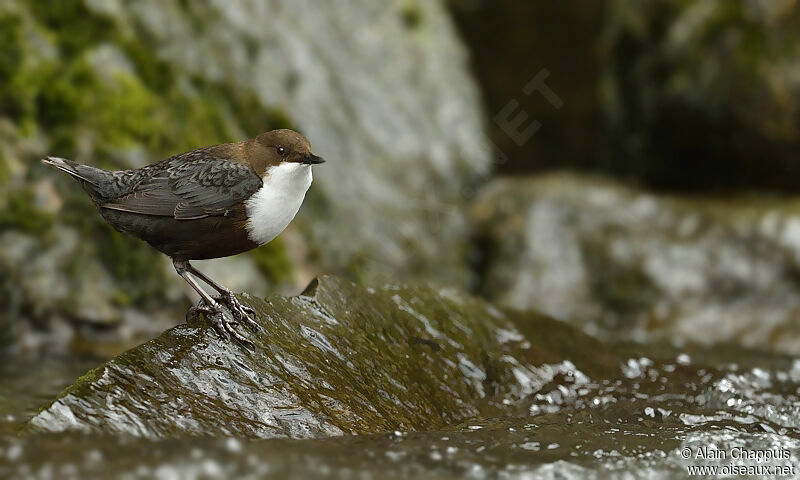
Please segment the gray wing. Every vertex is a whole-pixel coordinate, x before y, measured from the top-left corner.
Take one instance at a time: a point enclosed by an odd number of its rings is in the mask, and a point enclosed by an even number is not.
[[[249,166],[221,158],[207,156],[198,151],[178,156],[144,169],[137,176],[130,190],[123,195],[100,205],[100,207],[154,216],[169,216],[182,220],[187,220],[224,215],[237,204],[245,200],[261,188],[262,180]]]

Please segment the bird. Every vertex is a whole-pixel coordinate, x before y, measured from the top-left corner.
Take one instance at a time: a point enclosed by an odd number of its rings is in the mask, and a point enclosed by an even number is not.
[[[203,313],[222,337],[252,347],[252,343],[235,329],[241,322],[257,332],[262,328],[253,320],[254,310],[240,302],[231,291],[194,267],[190,261],[232,256],[268,243],[283,231],[296,215],[312,182],[312,166],[323,163],[324,159],[312,153],[309,141],[300,133],[285,128],[266,132],[246,141],[214,145],[185,152],[137,169],[111,171],[48,155],[42,162],[78,180],[107,223],[120,232],[142,240],[171,258],[175,271],[200,295],[200,302],[186,314]],[[216,298],[203,289],[198,281],[204,282],[219,294]],[[230,318],[224,314],[223,306],[230,311]]]

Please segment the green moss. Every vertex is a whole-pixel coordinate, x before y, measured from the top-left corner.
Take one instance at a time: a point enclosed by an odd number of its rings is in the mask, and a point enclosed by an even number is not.
[[[0,78],[6,80],[12,77],[22,64],[24,59],[24,52],[21,46],[21,31],[22,25],[21,21],[18,17],[5,14],[0,15]]]
[[[11,175],[9,168],[8,163],[4,154],[0,149],[0,185],[7,183]]]
[[[162,139],[162,143],[151,146],[156,150],[162,151],[167,150],[172,154],[212,144],[231,142],[237,139],[237,125],[233,122],[234,117],[229,114],[225,105],[220,99],[225,97],[216,97],[201,91],[191,97],[175,90],[171,90],[166,96],[164,101],[169,105],[168,120],[164,126],[171,133]]]
[[[83,0],[40,0],[28,3],[29,8],[36,20],[52,31],[58,33],[58,45],[62,54],[68,57],[75,56],[87,49],[111,38],[116,30],[113,20],[96,15],[87,8]]]
[[[19,97],[13,94],[10,87],[17,72],[21,69],[24,58],[24,53],[21,43],[21,22],[19,18],[6,15],[0,17],[0,85],[4,86],[0,91],[0,114],[12,117],[19,116],[22,109]]]
[[[263,132],[279,128],[296,129],[297,127],[286,112],[279,108],[271,108],[262,106],[257,95],[251,92],[238,89],[234,90],[225,85],[220,85],[197,79],[192,83],[198,92],[200,103],[204,105],[216,105],[218,115],[236,120],[238,129],[243,130],[246,135],[251,138]],[[230,137],[224,141],[240,140],[232,131]],[[224,103],[219,101],[225,99]]]
[[[120,73],[116,75],[116,82],[99,89],[97,95],[92,97],[91,111],[94,112],[93,127],[102,136],[104,141],[115,146],[127,147],[134,143],[152,147],[165,144],[164,134],[169,131],[169,123],[178,120],[171,117],[158,96],[146,88],[137,78]]]
[[[52,145],[59,155],[66,156],[76,153],[76,136],[81,132],[91,132],[98,167],[122,167],[113,158],[117,152],[135,145],[144,146],[156,158],[205,145],[240,140],[243,132],[250,137],[272,128],[292,128],[293,124],[286,113],[278,109],[265,109],[254,93],[231,90],[229,86],[192,78],[190,90],[176,85],[176,74],[169,65],[155,58],[147,39],[137,42],[123,36],[112,24],[112,20],[89,13],[81,1],[65,2],[47,2],[32,5],[33,17],[39,24],[25,26],[19,17],[8,16],[0,19],[0,78],[6,86],[0,93],[0,111],[18,124],[34,126],[52,137]],[[132,75],[123,71],[98,73],[83,53],[104,41],[116,46],[127,56],[135,70]],[[52,39],[63,55],[62,59],[26,65],[27,47],[23,28],[40,29],[43,36]]]
[[[76,135],[81,130],[94,131],[94,165],[107,168],[123,168],[127,166],[119,160],[118,152],[132,146],[141,145],[156,159],[204,145],[237,140],[242,127],[234,121],[254,99],[242,97],[229,104],[215,87],[202,85],[192,97],[172,87],[166,92],[156,93],[138,78],[122,72],[115,72],[111,78],[101,78],[85,60],[78,59],[53,77],[52,84],[38,94],[37,109],[38,121],[52,133],[52,149],[60,155],[71,156],[76,153]],[[63,221],[80,229],[84,238],[91,238],[95,250],[86,254],[97,255],[121,287],[115,300],[124,306],[158,296],[163,289],[164,279],[162,274],[154,274],[152,266],[159,263],[158,254],[144,243],[116,232],[105,224],[85,195],[76,188],[70,196]],[[292,271],[290,262],[281,243],[277,242],[255,253],[253,257],[258,267],[269,280],[278,282],[290,278]],[[275,112],[267,112],[262,115],[253,117],[251,127],[268,129],[281,118]]]
[[[79,60],[54,73],[49,86],[37,95],[37,117],[40,124],[57,137],[72,136],[80,126],[95,131],[95,140],[100,147],[124,148],[136,144],[155,146],[164,144],[163,136],[169,134],[168,124],[171,120],[160,98],[141,83],[136,77],[120,72],[114,72],[112,79],[102,79],[85,60]]]
[[[417,29],[421,25],[422,21],[422,14],[418,5],[412,4],[407,4],[401,8],[400,13],[401,19],[403,24],[407,29],[412,30]]]
[[[292,279],[293,273],[292,263],[287,254],[286,248],[283,242],[280,238],[276,238],[269,243],[252,251],[249,255],[261,273],[270,281],[277,284]]]
[[[43,135],[47,142],[47,153],[87,161],[95,166],[112,169],[130,168],[125,153],[132,149],[142,149],[151,161],[202,146],[239,140],[273,128],[289,128],[293,126],[287,114],[280,109],[264,109],[256,94],[232,89],[228,85],[192,78],[179,77],[173,67],[154,57],[154,39],[141,32],[129,37],[113,20],[89,11],[82,0],[67,0],[21,4],[20,9],[30,9],[30,14],[0,13],[0,109],[0,115],[8,117],[22,136]],[[64,198],[64,208],[56,220],[35,210],[29,192],[8,197],[0,216],[0,229],[15,229],[40,234],[51,228],[54,221],[77,229],[83,241],[73,264],[65,267],[76,276],[81,276],[81,258],[99,258],[119,287],[114,299],[118,304],[125,305],[160,298],[164,292],[165,272],[152,267],[161,264],[160,254],[144,243],[115,231],[105,223],[77,183],[60,178],[58,184]],[[292,277],[292,266],[282,243],[277,241],[253,253],[253,258],[261,272],[271,281],[280,282]],[[92,50],[103,43],[119,50],[133,67],[133,71],[114,70],[90,61]],[[38,42],[51,42],[58,54],[51,58]],[[0,158],[0,183],[8,176],[5,164]]]
[[[356,253],[349,258],[346,264],[342,267],[338,273],[342,274],[356,283],[361,285],[366,284],[367,277],[366,272],[370,271],[370,265],[371,261],[367,253]],[[321,257],[322,253],[314,250],[314,256]]]
[[[41,234],[47,231],[53,225],[53,219],[50,215],[40,211],[35,208],[35,199],[32,191],[27,189],[6,194],[5,198],[0,198],[0,232],[7,230],[17,230],[32,234]]]
[[[30,126],[35,123],[35,97],[49,82],[52,63],[39,58],[33,47],[29,42],[30,32],[24,32],[25,28],[20,18],[6,14],[0,16],[0,86],[0,115],[7,117],[16,123],[23,134],[31,132]]]
[[[57,395],[57,399],[63,398],[72,395],[78,396],[87,394],[87,387],[101,378],[105,370],[105,365],[100,366],[92,369],[77,379],[74,383],[70,385]],[[45,410],[48,407],[43,407],[39,409],[39,413]]]
[[[155,58],[152,49],[142,43],[126,39],[119,39],[119,46],[132,63],[138,76],[147,87],[152,90],[158,92],[163,92],[168,91],[173,86],[175,78],[171,67],[166,63]]]
[[[235,130],[219,103],[202,98],[193,98],[179,94],[176,89],[160,94],[151,90],[139,78],[123,72],[114,72],[110,79],[101,78],[85,60],[78,60],[54,73],[50,85],[36,94],[36,115],[38,123],[52,135],[53,150],[65,157],[75,153],[75,139],[79,131],[92,131],[96,154],[93,164],[107,168],[123,168],[127,166],[113,159],[119,151],[141,145],[157,158],[200,146],[234,140]]]
[[[98,258],[112,277],[119,288],[113,301],[122,306],[163,298],[166,276],[160,267],[161,263],[160,254],[143,242],[115,231],[103,220],[92,203],[76,183],[71,183],[69,189],[65,194],[65,202],[60,217],[61,221],[78,229],[80,236],[84,241],[72,267],[76,276],[80,275],[81,258]]]
[[[51,73],[47,88],[43,88],[36,94],[36,112],[38,122],[46,129],[52,129],[64,125],[72,125],[84,119],[88,113],[87,109],[90,105],[85,92],[93,92],[97,86],[97,80],[90,66],[84,62],[75,62],[75,63],[55,69]]]
[[[98,242],[96,253],[106,268],[114,277],[119,288],[113,300],[118,304],[124,306],[136,304],[156,298],[163,298],[163,290],[165,286],[165,276],[160,267],[161,263],[160,254],[142,241],[122,234],[115,231],[104,222],[96,222],[93,236]]]

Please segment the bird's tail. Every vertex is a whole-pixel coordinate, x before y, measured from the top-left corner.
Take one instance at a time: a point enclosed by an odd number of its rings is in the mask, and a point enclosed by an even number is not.
[[[116,172],[113,172],[90,166],[81,164],[67,159],[56,157],[47,157],[41,161],[47,165],[59,170],[79,180],[86,191],[96,202],[101,202],[116,196]]]

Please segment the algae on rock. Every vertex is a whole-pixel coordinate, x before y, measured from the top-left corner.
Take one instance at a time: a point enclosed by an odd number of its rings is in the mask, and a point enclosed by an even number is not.
[[[536,393],[554,380],[578,391],[593,377],[605,377],[619,371],[620,358],[606,352],[600,343],[562,323],[537,314],[499,310],[482,301],[433,287],[388,285],[378,289],[360,287],[333,276],[316,279],[302,297],[269,297],[264,301],[245,296],[241,298],[254,309],[265,333],[252,335],[254,351],[220,339],[206,323],[177,326],[155,339],[125,353],[81,378],[30,422],[33,429],[51,431],[74,430],[119,433],[158,438],[183,434],[305,438],[354,433],[430,430],[476,418],[528,413]]]

